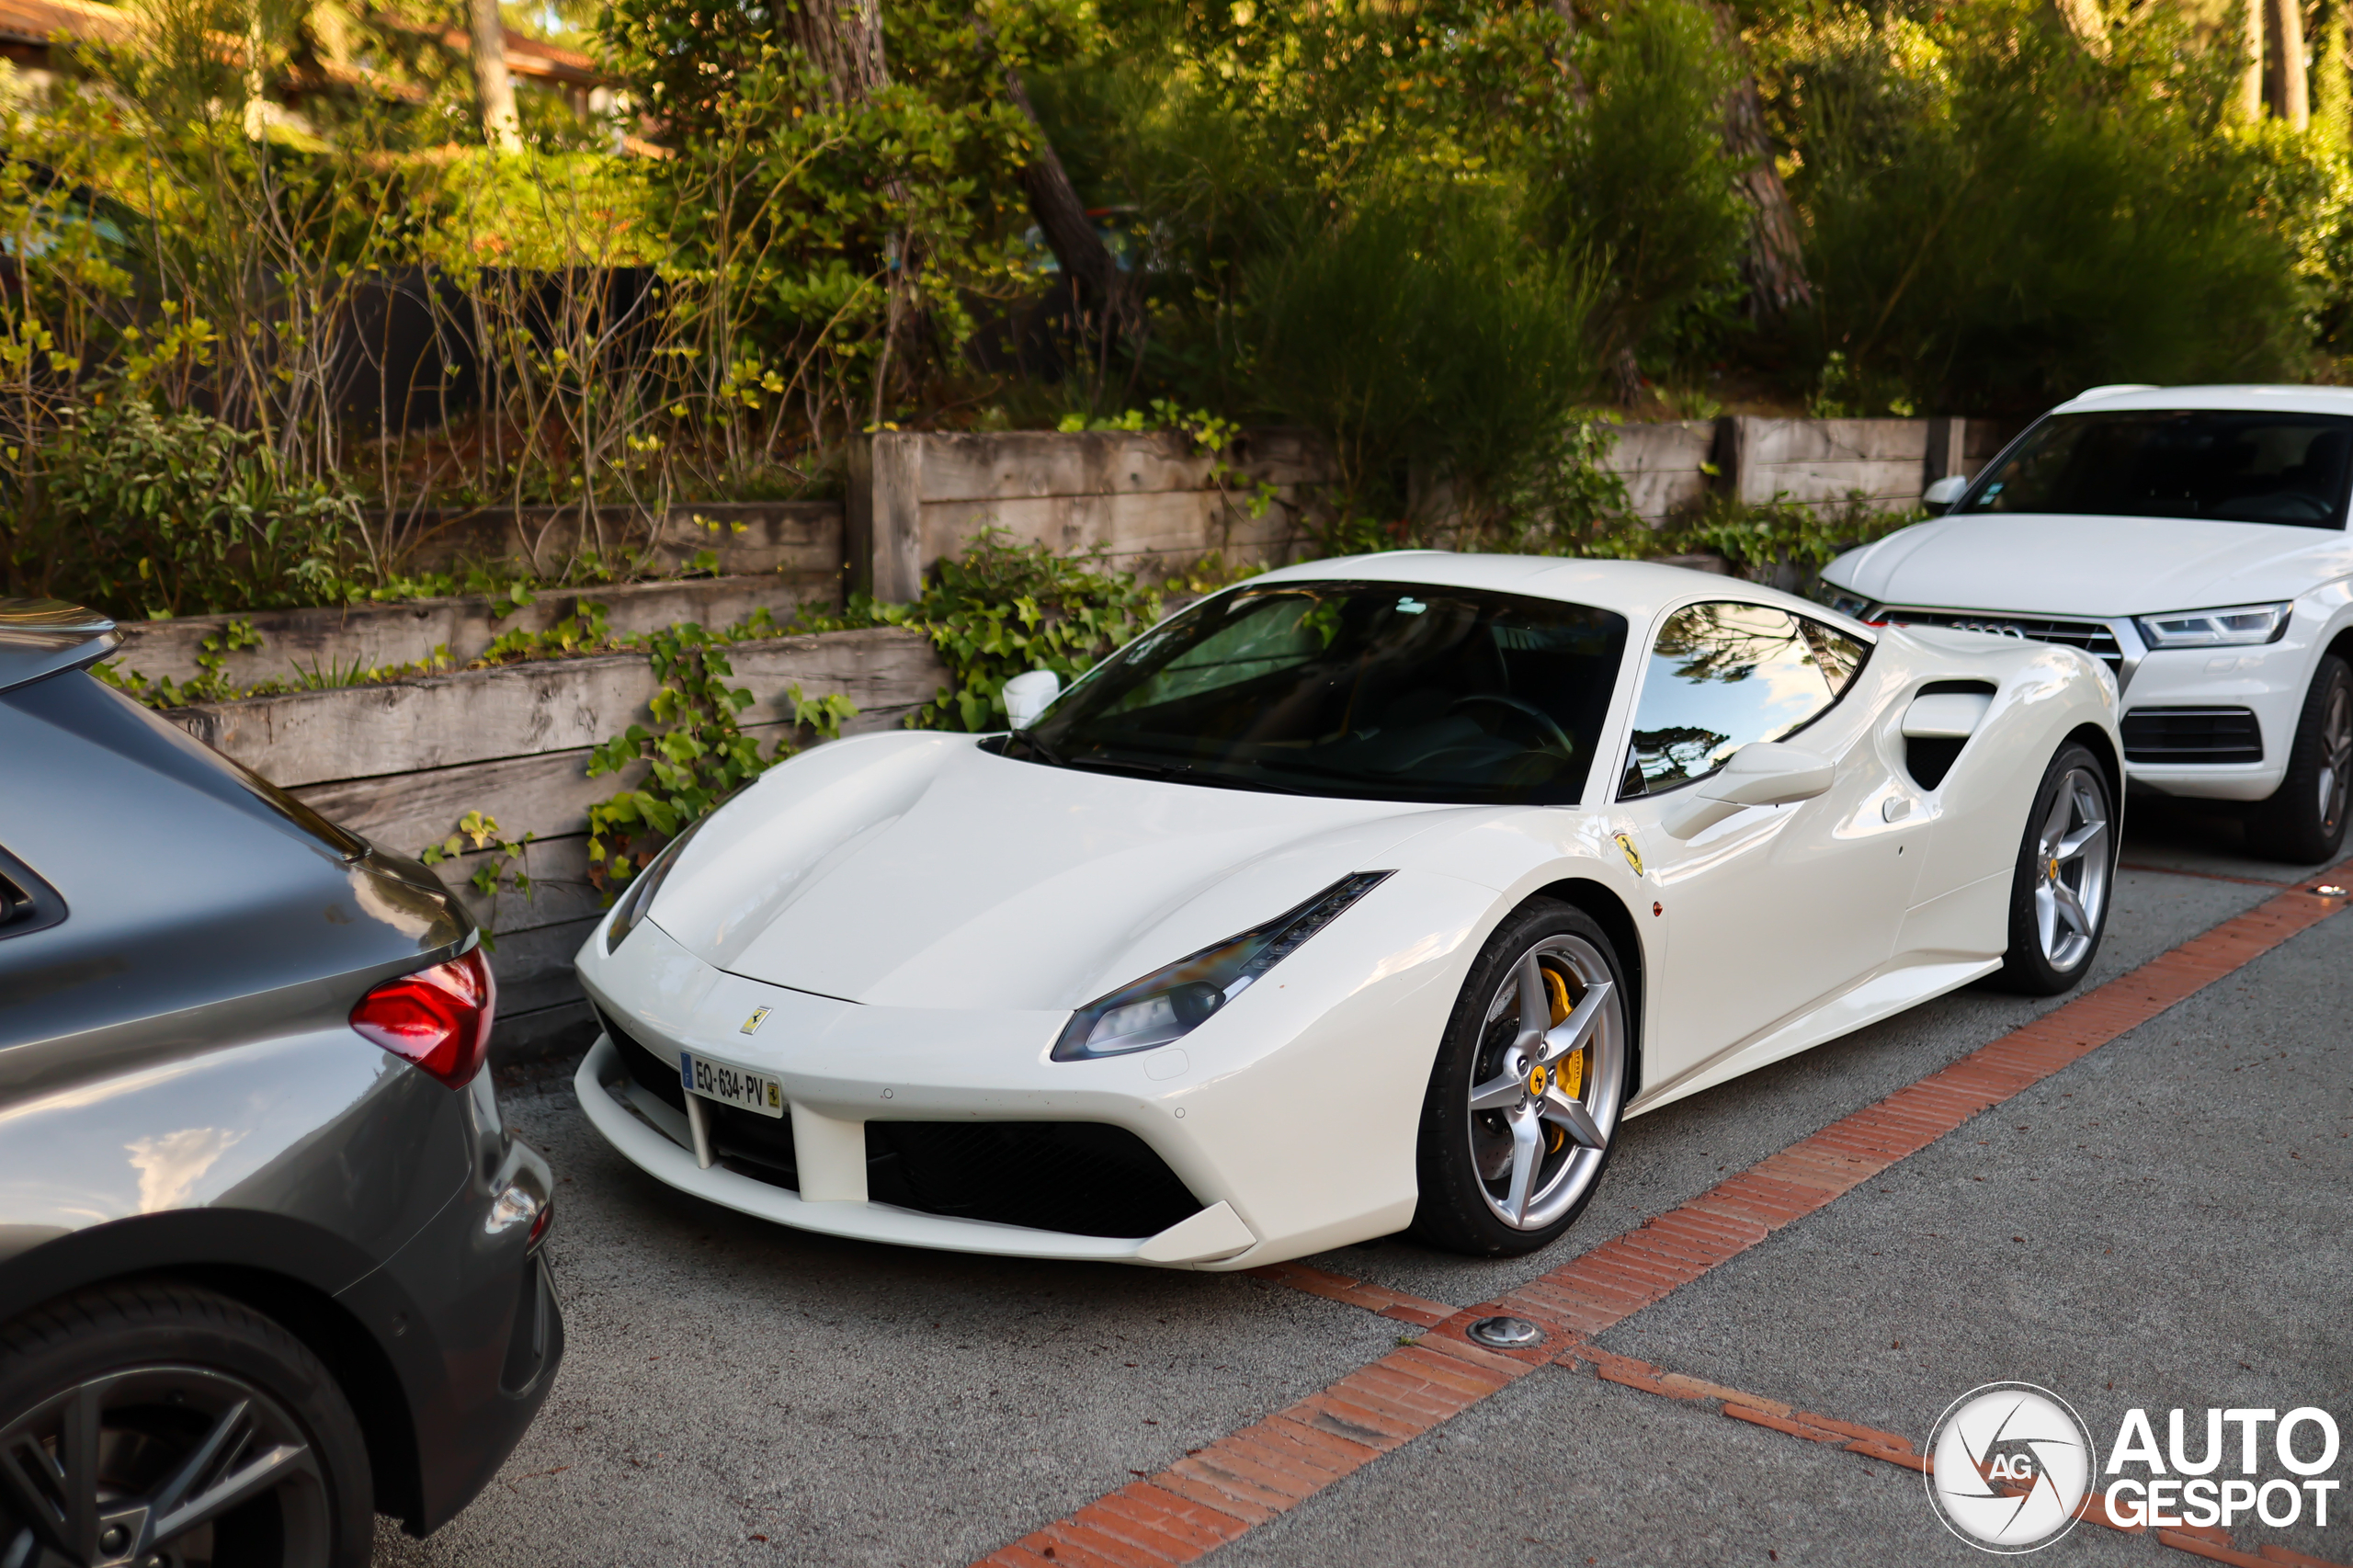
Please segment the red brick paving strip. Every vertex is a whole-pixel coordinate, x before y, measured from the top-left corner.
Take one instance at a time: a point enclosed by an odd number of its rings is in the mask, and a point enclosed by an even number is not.
[[[1574,1337],[1600,1333],[1956,1130],[1968,1121],[2164,1012],[2344,907],[2344,900],[2320,898],[2299,890],[2282,893],[2084,994],[1877,1103],[1841,1119],[1687,1202],[1502,1296],[1495,1309],[1530,1318]]]
[[[1735,1418],[1922,1469],[1910,1443],[1604,1353],[1578,1341],[1620,1322],[1997,1105],[2150,1019],[2343,908],[2345,902],[2293,891],[2225,922],[1865,1109],[1849,1115],[1687,1203],[1491,1301],[1445,1314],[1426,1335],[1314,1393],[981,1559],[976,1568],[1153,1568],[1194,1562],[1547,1363],[1545,1352],[1491,1352],[1463,1337],[1469,1324],[1499,1312],[1531,1318],[1572,1340],[1556,1357],[1562,1364],[1591,1363],[1608,1381],[1675,1397],[1720,1400]],[[1447,1312],[1442,1305],[1290,1263],[1255,1271],[1262,1277],[1411,1323]],[[2160,1530],[2165,1544],[2225,1562],[2293,1563],[2294,1557],[2249,1558],[2186,1532]]]

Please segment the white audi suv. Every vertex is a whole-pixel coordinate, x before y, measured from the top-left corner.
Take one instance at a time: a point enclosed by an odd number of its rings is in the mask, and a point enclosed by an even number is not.
[[[1927,496],[1947,513],[1836,558],[1823,574],[1817,597],[1865,621],[1969,630],[2078,647],[2107,662],[2118,677],[2128,781],[2136,791],[2237,804],[2258,852],[2300,864],[2333,859],[2342,845],[2353,758],[2353,538],[2346,528],[2353,468],[2353,389],[2280,386],[2095,388],[2045,414],[1972,480],[1941,480]]]

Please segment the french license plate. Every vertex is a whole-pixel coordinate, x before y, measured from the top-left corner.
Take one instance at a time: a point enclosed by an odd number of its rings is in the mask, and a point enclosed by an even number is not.
[[[689,1051],[680,1051],[681,1078],[684,1088],[699,1096],[773,1119],[783,1118],[787,1103],[778,1078]]]

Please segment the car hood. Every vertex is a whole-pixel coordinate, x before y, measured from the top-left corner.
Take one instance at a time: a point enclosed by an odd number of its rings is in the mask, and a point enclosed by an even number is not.
[[[2004,514],[1952,516],[1915,526],[1838,558],[1824,573],[1825,579],[1881,603],[2063,615],[2113,617],[2292,598],[2323,582],[2353,574],[2353,540],[2343,530],[2188,519]]]
[[[899,733],[855,738],[820,747],[775,769],[722,810],[684,849],[645,916],[706,963],[770,983],[873,1006],[1055,1010],[1073,1007],[1289,909],[1352,870],[1380,869],[1379,856],[1441,818],[1493,810],[1321,799],[1155,781],[1011,760],[980,750],[973,736]]]

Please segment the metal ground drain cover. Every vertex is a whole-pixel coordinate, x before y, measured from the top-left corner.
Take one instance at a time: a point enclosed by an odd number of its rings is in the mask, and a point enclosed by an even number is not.
[[[1495,1316],[1478,1320],[1468,1328],[1467,1335],[1473,1342],[1496,1349],[1523,1350],[1533,1348],[1544,1342],[1545,1335],[1536,1324],[1526,1320],[1508,1316]]]

